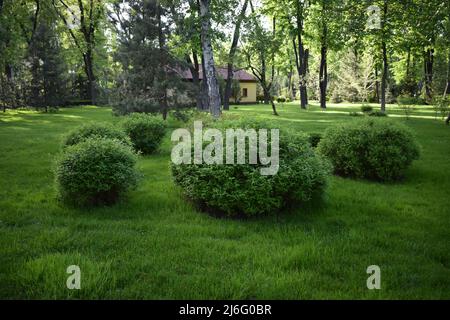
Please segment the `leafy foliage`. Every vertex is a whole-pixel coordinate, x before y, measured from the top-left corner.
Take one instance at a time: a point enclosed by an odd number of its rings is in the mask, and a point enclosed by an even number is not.
[[[373,111],[373,107],[369,105],[362,105],[361,107],[361,111],[365,113],[369,113]]]
[[[106,139],[97,137],[91,137],[75,145],[67,147],[57,161],[56,168],[56,180],[58,192],[62,200],[67,203],[80,206],[92,205],[111,204],[117,201],[121,195],[131,188],[136,187],[139,175],[135,168],[137,160],[137,156],[130,147],[117,140]]]
[[[318,146],[318,151],[333,163],[335,171],[339,175],[385,181],[391,181],[402,177],[406,168],[411,164],[413,160],[418,159],[419,155],[419,147],[412,134],[408,128],[402,125],[384,120],[376,119],[363,119],[348,124],[335,126],[327,129],[322,140]]]
[[[131,146],[131,140],[124,131],[108,123],[89,123],[78,127],[72,130],[64,136],[63,141],[63,146],[65,147],[74,145],[84,141],[89,138],[97,137],[98,138],[103,138],[114,139],[119,141],[126,145]]]
[[[315,154],[306,136],[288,131],[280,131],[280,165],[278,173],[273,176],[263,176],[260,172],[261,164],[219,164],[189,164],[171,165],[173,179],[182,189],[186,196],[206,210],[231,216],[256,216],[273,213],[294,203],[304,202],[310,200],[315,196],[323,194],[331,168],[328,162]],[[243,119],[245,120],[215,122],[212,126],[221,130],[228,128],[252,128],[256,130],[260,128],[271,128],[266,123]],[[246,153],[248,158],[248,145]]]
[[[131,115],[125,116],[121,122],[122,127],[131,140],[135,150],[146,154],[150,154],[157,150],[165,134],[166,129],[166,125],[164,121],[158,117],[152,115],[140,113],[132,113]]]

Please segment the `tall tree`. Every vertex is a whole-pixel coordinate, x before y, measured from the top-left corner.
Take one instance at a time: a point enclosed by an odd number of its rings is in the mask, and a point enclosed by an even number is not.
[[[101,0],[74,0],[52,0],[54,8],[66,27],[69,34],[82,57],[84,65],[84,70],[87,77],[87,91],[88,97],[95,105],[97,97],[97,90],[94,57],[94,51],[96,43],[96,34],[100,25],[100,21],[104,13],[104,5]]]
[[[304,22],[306,13],[307,1],[297,0],[299,1],[294,1],[295,5],[296,34],[296,38],[293,38],[293,46],[294,48],[296,65],[299,78],[300,104],[302,109],[306,109],[308,103],[307,90],[307,76],[308,68],[309,50],[304,47],[303,37],[304,33]]]
[[[28,60],[31,67],[31,72],[32,78],[30,82],[31,91],[27,98],[28,105],[38,108],[44,108],[46,112],[49,107],[59,106],[65,103],[66,91],[66,79],[67,69],[61,53],[60,41],[56,32],[54,21],[46,20],[42,19],[38,25],[29,48]]]
[[[211,114],[214,118],[218,118],[221,113],[221,104],[219,86],[216,73],[212,46],[211,41],[211,35],[210,4],[211,0],[199,0],[201,23],[201,42],[204,61],[203,65],[205,69],[203,75],[203,77],[208,87],[209,109]]]
[[[151,0],[142,1],[136,0],[127,0],[126,5],[120,10],[115,10],[113,20],[120,23],[124,28],[118,28],[119,51],[116,56],[117,61],[121,63],[123,71],[120,84],[121,94],[114,103],[115,111],[120,114],[124,114],[132,112],[160,112],[165,120],[170,109],[186,107],[192,97],[190,84],[182,80],[180,76],[181,63],[170,51],[167,43],[170,32],[169,8],[159,1]]]
[[[328,81],[328,52],[333,49],[338,50],[342,44],[343,40],[342,29],[342,23],[343,19],[342,12],[342,7],[337,0],[315,0],[311,4],[307,28],[307,32],[310,36],[313,42],[320,52],[319,73],[319,81],[320,103],[321,108],[326,109],[326,101]]]
[[[205,111],[209,109],[209,104],[207,90],[207,86],[204,82],[200,81],[200,74],[203,73],[203,67],[201,62],[203,61],[200,37],[201,28],[200,17],[200,10],[198,1],[194,0],[168,0],[168,5],[171,15],[171,17],[176,27],[175,32],[177,39],[177,46],[174,51],[184,60],[192,75],[192,82],[197,91],[196,100],[197,109]]]
[[[276,36],[276,18],[272,17],[272,30],[266,30],[262,24],[260,15],[256,12],[254,12],[248,22],[245,35],[246,45],[242,50],[247,62],[247,69],[250,69],[252,73],[258,81],[263,91],[265,103],[271,103],[273,114],[278,115],[275,104],[273,100],[272,90],[275,78],[275,55],[279,49],[281,43]]]
[[[305,37],[305,22],[307,15],[310,0],[266,0],[265,3],[266,8],[265,12],[270,12],[277,17],[281,28],[290,36],[295,58],[295,63],[298,76],[298,84],[300,95],[300,107],[305,110],[308,103],[307,88],[308,61],[309,59],[309,49],[305,47],[304,39]]]
[[[230,49],[228,56],[227,71],[227,77],[225,87],[223,106],[225,111],[229,109],[229,100],[231,96],[232,92],[232,86],[234,70],[234,60],[239,40],[240,34],[240,30],[242,22],[245,17],[248,4],[250,0],[244,0],[241,10],[239,14],[236,19],[235,27],[232,41]]]

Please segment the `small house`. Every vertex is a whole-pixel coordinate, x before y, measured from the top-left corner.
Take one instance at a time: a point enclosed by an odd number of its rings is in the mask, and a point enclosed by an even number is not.
[[[238,81],[240,86],[240,92],[239,103],[257,103],[257,82],[254,76],[242,69],[234,70],[233,79]],[[216,67],[216,71],[219,77],[225,80],[229,77],[226,76],[228,75],[227,68],[220,67]],[[183,72],[183,78],[189,81],[193,81],[192,72],[188,69]],[[200,66],[199,78],[201,82],[203,79],[203,74],[202,69]],[[230,97],[230,103],[236,103],[235,98]]]

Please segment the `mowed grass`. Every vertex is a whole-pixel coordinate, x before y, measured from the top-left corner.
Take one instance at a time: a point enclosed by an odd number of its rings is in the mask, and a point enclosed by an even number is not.
[[[414,130],[422,147],[422,156],[407,172],[405,180],[388,184],[332,177],[323,203],[256,219],[244,220],[219,219],[198,211],[182,197],[180,190],[172,182],[169,169],[170,151],[169,131],[160,153],[139,159],[139,168],[146,176],[137,190],[131,192],[126,200],[114,206],[83,210],[65,207],[57,201],[54,187],[53,160],[60,151],[60,136],[70,129],[88,121],[117,121],[109,108],[85,107],[62,109],[59,113],[47,114],[24,111],[9,111],[0,116],[0,298],[194,299],[359,299],[450,298],[450,128],[435,119],[433,109],[424,106],[416,109],[408,121],[395,106],[389,106],[390,118],[405,124]],[[354,121],[348,112],[360,110],[358,105],[331,105],[325,113],[315,105],[305,111],[292,103],[279,108],[279,117],[272,116],[270,107],[265,105],[231,107],[230,113],[269,119],[284,127],[290,127],[308,132],[319,132],[336,123]],[[81,269],[81,290],[66,289],[66,268],[70,265],[79,265]],[[367,290],[368,265],[378,265],[381,269],[381,290]]]

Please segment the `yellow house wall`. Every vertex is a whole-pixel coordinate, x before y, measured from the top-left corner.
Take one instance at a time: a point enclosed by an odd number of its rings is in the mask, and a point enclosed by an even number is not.
[[[254,82],[240,82],[241,97],[240,102],[243,103],[254,103],[256,102],[257,88],[257,84]],[[245,88],[247,88],[247,97],[242,97],[244,87]],[[233,98],[230,98],[230,101],[235,102]]]

